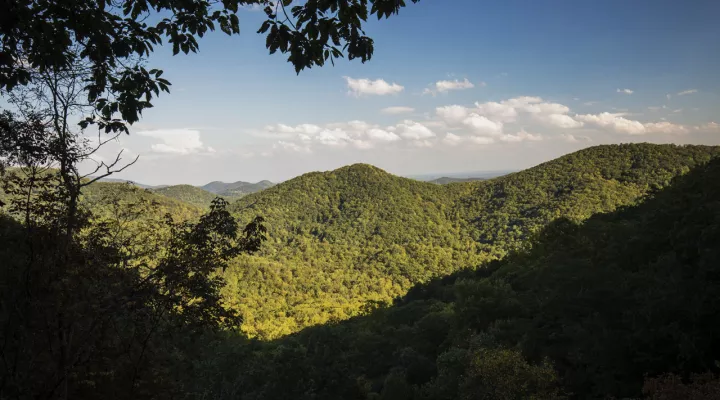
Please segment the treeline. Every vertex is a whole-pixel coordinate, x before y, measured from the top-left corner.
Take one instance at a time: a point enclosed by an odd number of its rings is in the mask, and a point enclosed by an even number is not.
[[[716,322],[720,314],[720,246],[720,161],[715,160],[674,179],[669,187],[651,190],[641,203],[594,215],[585,221],[560,217],[533,235],[527,245],[499,261],[414,286],[407,294],[390,305],[349,321],[318,326],[272,342],[220,341],[206,356],[200,386],[212,389],[208,397],[255,399],[521,399],[590,398],[717,399],[720,384],[712,374],[718,372],[720,326]],[[605,165],[618,183],[627,178],[636,185],[663,186],[670,175],[660,169],[650,177]],[[686,165],[666,165],[665,171],[682,171]],[[687,149],[681,149],[676,160],[687,160]],[[604,147],[584,153],[609,154]],[[670,149],[666,147],[640,146],[648,150]]]

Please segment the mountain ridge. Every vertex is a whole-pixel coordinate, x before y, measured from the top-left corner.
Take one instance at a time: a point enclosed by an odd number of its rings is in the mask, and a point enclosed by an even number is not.
[[[599,146],[570,154],[523,171],[488,180],[441,185],[396,176],[367,164],[354,164],[331,171],[307,173],[260,192],[248,195],[231,204],[230,210],[243,221],[261,215],[266,218],[270,240],[258,255],[239,258],[229,269],[229,284],[223,291],[231,305],[242,310],[246,322],[242,329],[250,336],[272,338],[285,335],[307,326],[357,315],[368,302],[384,302],[401,295],[412,285],[501,258],[524,247],[532,237],[560,216],[580,222],[597,213],[610,212],[620,207],[633,204],[656,188],[664,187],[674,178],[720,154],[720,147],[628,144]]]

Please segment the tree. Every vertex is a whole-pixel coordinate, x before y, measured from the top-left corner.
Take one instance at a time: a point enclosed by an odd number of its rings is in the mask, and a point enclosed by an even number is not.
[[[218,28],[227,35],[240,34],[240,23],[237,13],[241,7],[263,7],[267,18],[257,32],[267,34],[266,46],[271,54],[277,51],[286,54],[297,72],[344,56],[364,62],[372,58],[374,41],[364,33],[363,26],[369,16],[388,17],[406,5],[404,0],[311,0],[305,1],[229,0],[2,0],[3,15],[0,20],[0,90],[10,91],[19,86],[24,86],[33,81],[33,72],[64,71],[77,62],[86,66],[90,73],[86,80],[87,103],[94,105],[94,113],[84,119],[83,126],[95,123],[107,132],[127,131],[127,124],[137,123],[144,109],[152,107],[151,100],[162,91],[169,92],[170,82],[162,78],[163,71],[155,68],[146,69],[142,60],[165,41],[172,45],[174,54],[196,52],[199,47],[197,39]]]

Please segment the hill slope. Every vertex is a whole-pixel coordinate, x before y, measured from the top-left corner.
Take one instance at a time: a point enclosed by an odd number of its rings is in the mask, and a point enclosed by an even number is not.
[[[416,287],[395,305],[340,324],[312,328],[273,343],[251,347],[234,343],[215,352],[226,356],[213,365],[226,367],[204,374],[218,391],[265,399],[300,398],[390,399],[551,398],[562,392],[573,398],[640,398],[645,375],[655,377],[668,372],[686,377],[690,374],[717,370],[720,305],[717,301],[720,284],[720,159],[713,160],[676,179],[670,187],[654,191],[644,202],[578,223],[563,217],[546,226],[526,249],[476,271],[466,271]],[[652,398],[694,398],[677,377],[667,381],[675,389]],[[621,167],[618,183],[627,177],[635,183],[656,183],[664,174],[639,175]],[[693,389],[704,398],[717,398],[717,384]],[[615,161],[624,159],[597,147],[569,157],[608,154]],[[564,164],[551,162],[532,172],[534,174]],[[653,384],[645,386],[648,395],[661,388]],[[682,163],[676,165],[664,164],[666,171],[684,167]],[[652,152],[667,148],[636,147]],[[683,147],[677,155],[688,155]],[[218,377],[238,377],[222,381]]]
[[[210,204],[218,195],[209,192],[194,186],[188,185],[175,185],[156,189],[151,189],[153,193],[171,198],[202,208],[207,208]]]
[[[393,176],[375,167],[360,164],[325,173],[310,173],[241,199],[231,208],[243,221],[261,214],[268,220],[270,240],[258,256],[238,258],[229,272],[225,295],[230,303],[244,312],[244,329],[249,335],[270,338],[296,331],[302,327],[357,315],[370,305],[402,295],[413,285],[466,268],[471,268],[519,249],[541,229],[562,216],[579,222],[598,212],[609,212],[620,206],[633,204],[652,189],[665,186],[671,179],[708,160],[720,151],[716,147],[633,144],[593,147],[526,170],[491,180],[442,186]]]

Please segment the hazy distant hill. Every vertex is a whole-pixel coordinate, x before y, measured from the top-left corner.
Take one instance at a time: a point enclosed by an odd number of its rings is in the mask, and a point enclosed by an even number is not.
[[[157,186],[141,184],[135,181],[123,179],[111,178],[104,178],[100,179],[101,182],[116,183],[129,183],[141,188],[146,189],[157,189],[166,187],[169,185],[155,185]]]
[[[163,188],[149,189],[153,192],[157,194],[178,200],[203,208],[208,207],[212,201],[214,199],[220,195],[215,194],[191,185],[172,185],[174,186],[161,187]],[[232,198],[225,198],[229,201],[235,200]]]
[[[436,179],[428,181],[428,182],[442,185],[450,183],[461,182],[466,182],[479,181],[489,179],[487,178],[458,178],[446,177],[442,177],[437,179]]]
[[[267,180],[265,180],[255,183],[240,181],[229,183],[218,181],[214,181],[200,187],[202,189],[209,192],[225,196],[240,196],[257,192],[275,185],[274,183]]]

